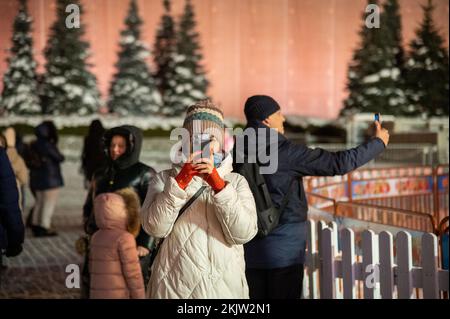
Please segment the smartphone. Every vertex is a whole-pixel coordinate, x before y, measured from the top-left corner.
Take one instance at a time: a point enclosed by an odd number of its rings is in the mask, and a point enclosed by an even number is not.
[[[211,154],[210,149],[211,138],[210,134],[201,133],[203,134],[198,134],[193,136],[192,151],[192,153],[199,152],[197,151],[202,151],[201,155],[200,155],[196,158],[209,158]]]
[[[374,115],[375,121],[381,122],[380,121],[380,113],[375,113],[375,117]]]

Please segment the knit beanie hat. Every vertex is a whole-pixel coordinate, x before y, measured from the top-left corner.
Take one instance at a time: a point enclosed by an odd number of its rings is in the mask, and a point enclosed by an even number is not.
[[[220,144],[221,149],[223,149],[224,141],[224,133],[225,125],[223,119],[223,113],[220,107],[212,103],[210,100],[206,99],[207,100],[202,100],[193,105],[188,108],[185,120],[184,121],[183,128],[188,130],[191,141],[194,134],[208,133],[214,136]]]
[[[256,95],[248,98],[245,104],[244,111],[247,121],[257,120],[262,121],[266,119],[271,115],[276,112],[280,110],[280,106],[272,97],[263,95]]]

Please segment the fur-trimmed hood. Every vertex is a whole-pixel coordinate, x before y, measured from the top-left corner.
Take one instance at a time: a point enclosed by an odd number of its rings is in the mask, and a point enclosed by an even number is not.
[[[135,236],[139,233],[140,225],[139,211],[140,207],[138,196],[132,188],[126,188],[115,192],[116,193],[104,193],[97,196],[94,201],[94,212],[97,226],[101,229],[120,229],[128,231]]]

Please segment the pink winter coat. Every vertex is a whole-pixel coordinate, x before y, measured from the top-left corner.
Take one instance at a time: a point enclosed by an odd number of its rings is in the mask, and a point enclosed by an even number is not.
[[[144,283],[138,257],[135,238],[132,233],[136,233],[139,229],[139,215],[138,217],[139,202],[136,195],[130,190],[127,190],[120,195],[117,193],[108,193],[97,196],[94,201],[94,208],[96,223],[100,229],[91,237],[89,261],[89,268],[91,277],[90,298],[95,299],[141,299],[145,297]],[[130,225],[134,225],[134,229],[130,229]],[[128,204],[131,202],[135,203],[132,205]]]

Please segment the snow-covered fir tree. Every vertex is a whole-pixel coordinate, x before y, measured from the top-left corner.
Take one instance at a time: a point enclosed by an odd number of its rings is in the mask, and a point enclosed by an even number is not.
[[[175,74],[177,81],[175,100],[173,104],[175,115],[185,111],[185,107],[194,104],[196,101],[207,98],[207,91],[209,83],[206,77],[205,72],[201,63],[203,57],[201,53],[201,48],[199,42],[199,35],[196,30],[196,25],[194,9],[190,0],[186,0],[183,14],[180,18],[179,26],[177,36],[177,48],[174,60],[176,65],[175,70]],[[182,108],[176,108],[176,106],[182,106]]]
[[[402,42],[402,24],[401,19],[400,8],[398,0],[385,0],[383,7],[384,11],[382,24],[386,24],[388,47],[396,57],[396,63],[403,76],[404,74],[405,54]]]
[[[137,115],[142,114],[156,114],[160,109],[162,103],[160,94],[156,88],[153,76],[150,71],[146,61],[150,54],[148,49],[141,41],[141,28],[143,21],[139,16],[137,4],[135,0],[131,0],[127,17],[125,21],[126,28],[121,33],[119,58],[116,65],[117,71],[110,86],[108,106],[110,111],[124,115],[133,114]]]
[[[424,14],[423,20],[420,26],[416,32],[416,37],[411,41],[409,57],[407,61],[406,70],[407,95],[410,104],[409,107],[410,114],[415,115],[439,116],[444,115],[449,115],[449,60],[448,49],[444,47],[444,42],[435,25],[432,17],[434,6],[431,0],[429,0],[426,6],[423,6]]]
[[[349,68],[347,88],[349,92],[349,96],[344,102],[344,106],[343,113],[352,112],[380,112],[384,114],[401,114],[404,112],[406,101],[401,73],[402,66],[398,64],[399,45],[398,30],[392,30],[393,26],[400,28],[400,23],[398,11],[398,5],[395,0],[388,0],[385,9],[381,15],[379,28],[374,27],[370,28],[366,25],[366,20],[371,11],[363,15],[364,23],[360,32],[361,40],[360,46],[355,52]],[[378,1],[369,0],[367,4],[373,4],[378,5]]]
[[[27,115],[39,114],[41,109],[37,92],[37,86],[36,63],[33,57],[32,25],[32,20],[28,13],[26,0],[20,0],[18,13],[14,21],[12,40],[12,47],[10,51],[10,55],[7,61],[8,67],[3,79],[3,88],[0,100],[0,110],[3,108],[8,114]]]
[[[163,102],[163,106],[159,112],[164,115],[171,116],[180,114],[184,107],[183,105],[178,104],[176,89],[178,85],[175,68],[176,46],[176,37],[175,24],[171,14],[171,2],[168,0],[163,0],[164,9],[164,13],[161,19],[161,23],[157,30],[155,43],[154,46],[154,61],[156,66],[155,75],[156,84],[161,94]]]
[[[56,4],[57,16],[56,20],[51,28],[49,37],[45,51],[46,63],[45,67],[46,71],[42,80],[41,97],[42,110],[46,114],[63,115],[72,114],[85,115],[97,112],[100,102],[100,97],[95,76],[89,70],[90,66],[87,62],[89,55],[89,44],[83,38],[85,31],[82,21],[82,13],[83,9],[78,0],[57,0]]]

